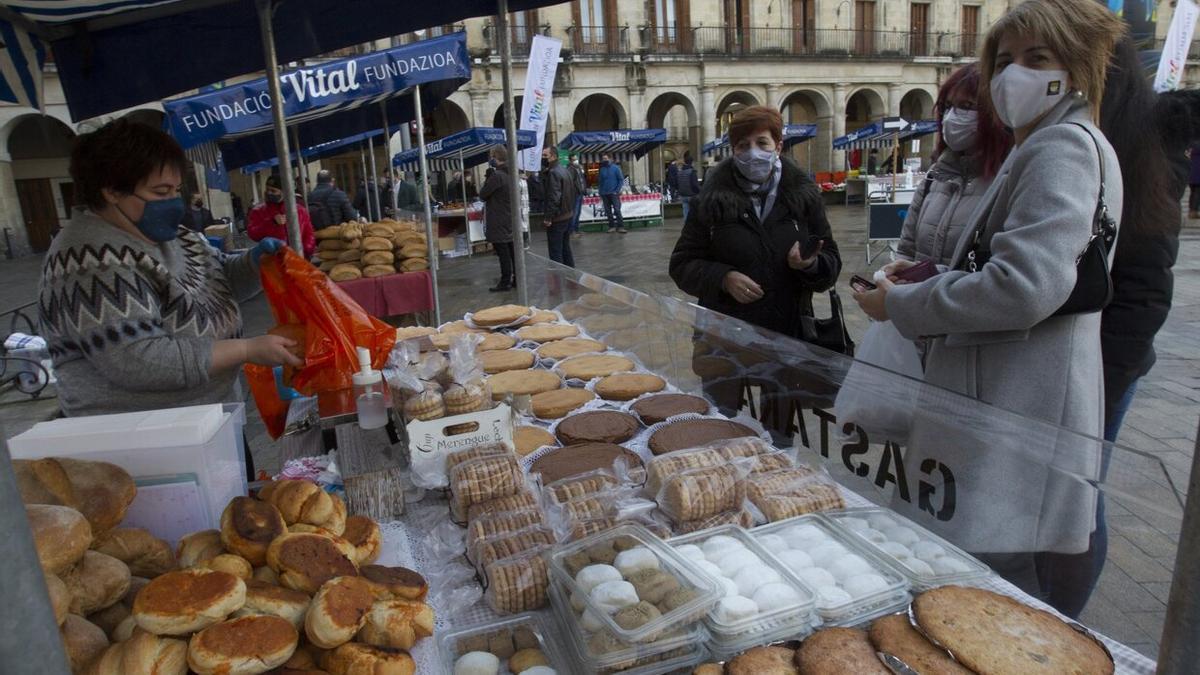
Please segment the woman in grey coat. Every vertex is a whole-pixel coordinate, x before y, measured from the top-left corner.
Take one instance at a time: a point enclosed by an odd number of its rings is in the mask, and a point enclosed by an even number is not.
[[[510,177],[507,161],[507,152],[502,146],[491,149],[489,163],[494,170],[487,179],[479,192],[479,196],[485,203],[485,239],[492,244],[500,261],[501,275],[497,285],[488,290],[492,292],[504,292],[515,288],[513,232],[513,212],[510,193]]]
[[[872,319],[890,320],[907,339],[929,338],[925,381],[1050,425],[1040,428],[997,411],[973,418],[923,417],[915,422],[905,465],[926,466],[929,461],[955,464],[955,484],[933,486],[956,493],[955,516],[935,528],[971,552],[997,554],[986,559],[996,570],[1031,593],[1048,596],[1035,552],[1082,553],[1095,526],[1096,491],[1086,483],[1097,478],[1101,445],[1085,438],[1101,435],[1103,410],[1099,312],[1056,316],[1076,285],[1076,259],[1088,246],[1103,182],[1109,215],[1119,217],[1122,204],[1122,179],[1115,153],[1095,124],[1103,91],[1106,67],[1124,25],[1101,5],[1087,0],[1028,0],[997,22],[987,36],[981,60],[982,88],[1002,122],[1014,131],[1016,146],[976,210],[951,260],[951,270],[919,284],[893,285],[884,279],[878,290],[854,295]],[[991,258],[972,274],[965,265],[977,229]]]

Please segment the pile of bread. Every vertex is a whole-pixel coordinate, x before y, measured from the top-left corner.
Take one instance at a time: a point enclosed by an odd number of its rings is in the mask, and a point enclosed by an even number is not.
[[[335,281],[343,281],[384,276],[400,272],[409,272],[429,269],[427,239],[424,233],[418,232],[416,222],[385,219],[379,222],[365,223],[350,222],[324,228],[315,232],[318,243],[319,268]]]
[[[130,475],[112,464],[64,459],[13,462],[72,673],[94,675],[137,673],[259,674],[279,667],[340,675],[364,672],[414,673],[415,665],[407,650],[433,632],[434,614],[424,601],[428,585],[416,571],[373,565],[383,542],[378,525],[367,517],[347,515],[344,502],[309,481],[288,480],[267,484],[255,498],[235,497],[222,513],[221,529],[197,532],[182,538],[176,551],[143,529],[118,527],[137,492]]]

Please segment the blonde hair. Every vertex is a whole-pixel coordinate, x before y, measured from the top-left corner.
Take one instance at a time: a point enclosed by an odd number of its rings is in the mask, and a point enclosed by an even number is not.
[[[1035,36],[1043,40],[1066,67],[1074,89],[1079,91],[1090,103],[1093,121],[1098,123],[1108,66],[1116,44],[1126,33],[1126,25],[1103,4],[1092,0],[1027,0],[1003,16],[990,28],[985,40],[981,56],[981,79],[979,96],[992,106],[990,87],[994,75],[997,51],[1002,38],[1014,33]]]

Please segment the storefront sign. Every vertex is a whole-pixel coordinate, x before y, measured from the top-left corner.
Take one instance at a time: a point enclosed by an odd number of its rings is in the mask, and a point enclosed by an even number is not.
[[[637,194],[621,195],[621,204],[622,216],[624,220],[639,219],[656,219],[662,217],[662,195],[657,193],[651,194]],[[580,219],[580,223],[606,221],[607,217],[601,198],[597,196],[590,196],[584,198]]]
[[[1180,86],[1197,19],[1200,15],[1200,8],[1194,0],[1179,0],[1176,7],[1162,51],[1153,89],[1159,92],[1174,90]]]
[[[528,171],[539,171],[541,166],[541,158],[546,126],[550,112],[554,82],[562,43],[559,40],[536,34],[532,41],[520,116],[518,120],[518,129],[533,131],[536,135],[536,142],[534,146],[521,152],[519,168]]]

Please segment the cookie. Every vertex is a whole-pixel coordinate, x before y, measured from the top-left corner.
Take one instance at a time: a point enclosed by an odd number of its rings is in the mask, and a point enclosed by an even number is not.
[[[895,656],[918,672],[933,675],[971,675],[971,672],[957,663],[943,650],[933,645],[910,624],[907,614],[895,614],[880,618],[873,622],[868,632],[868,636],[872,644],[878,651]]]
[[[537,498],[531,493],[526,490],[516,494],[475,504],[469,507],[466,520],[469,522],[490,514],[536,509],[538,505]]]
[[[455,384],[447,388],[442,396],[447,415],[456,415],[479,411],[487,408],[488,401],[482,387],[471,385],[466,386]]]
[[[548,485],[544,490],[545,494],[556,504],[561,504],[586,497],[598,494],[617,482],[614,477],[606,473],[596,473],[598,474],[573,479],[569,479]]]
[[[648,443],[652,454],[660,455],[679,450],[703,446],[718,440],[743,437],[757,436],[756,432],[745,425],[724,419],[695,419],[675,422],[660,428],[651,435]]]
[[[634,362],[627,358],[614,355],[588,354],[575,357],[560,363],[558,367],[565,378],[588,380],[609,375],[614,373],[632,370],[635,366]]]
[[[483,327],[504,326],[512,324],[532,313],[530,308],[526,306],[511,304],[486,308],[473,313],[471,320],[475,325]]]
[[[666,480],[685,471],[696,469],[719,466],[725,463],[726,459],[718,450],[711,448],[703,448],[697,450],[673,453],[652,459],[647,466],[647,488],[651,494],[657,494]]]
[[[588,443],[559,448],[546,453],[532,463],[529,472],[541,474],[543,483],[547,484],[601,469],[612,470],[615,462],[622,458],[631,473],[639,473],[642,469],[642,462],[638,456],[621,445],[605,443]]]
[[[480,569],[484,569],[496,561],[511,557],[535,547],[544,547],[556,544],[556,538],[553,531],[543,526],[535,526],[526,529],[481,541],[472,552],[471,559],[478,565]]]
[[[793,661],[801,673],[815,675],[843,675],[847,673],[858,675],[890,675],[891,670],[885,667],[876,654],[864,631],[847,628],[825,628],[806,638],[795,654]],[[990,641],[995,635],[980,633],[980,641]]]
[[[751,649],[735,657],[726,664],[726,674],[731,675],[800,675],[799,671],[793,662],[795,650],[781,646],[759,646]]]
[[[517,341],[514,337],[503,333],[491,333],[484,336],[482,341],[476,347],[476,352],[483,353],[496,350],[508,350],[515,346]]]
[[[499,613],[516,613],[535,610],[545,606],[549,581],[549,574],[545,559],[540,555],[544,549],[535,548],[513,557],[495,562],[485,568],[485,576],[488,583],[486,595],[490,608]]]
[[[661,509],[676,521],[689,521],[702,519],[735,509],[745,501],[745,490],[737,469],[729,464],[689,471],[673,476],[666,481],[658,498]]]
[[[666,384],[664,379],[656,375],[645,373],[617,373],[602,378],[595,386],[595,392],[602,398],[612,401],[627,401],[647,393],[658,392],[665,388]]]
[[[536,360],[535,356],[531,351],[512,349],[503,349],[491,351],[485,351],[477,355],[485,373],[489,375],[512,370],[526,370],[532,368]]]
[[[752,528],[755,524],[755,516],[746,508],[741,508],[698,520],[675,522],[673,529],[676,534],[686,534],[725,525],[737,525],[746,529]]]
[[[465,515],[470,506],[502,497],[518,494],[524,487],[524,477],[519,464],[512,455],[497,455],[462,463],[454,467],[450,472],[450,488],[454,505],[459,513]]]
[[[499,513],[480,516],[471,520],[467,527],[466,544],[466,550],[471,550],[479,543],[485,540],[524,529],[544,524],[543,514],[535,508],[525,510]]]
[[[540,419],[557,419],[564,416],[596,398],[595,394],[584,389],[570,388],[562,388],[535,394],[531,399],[532,411],[533,415]],[[502,373],[492,377],[497,377],[510,373]]]
[[[540,427],[530,426],[519,426],[514,428],[514,442],[517,454],[523,457],[544,446],[557,444],[555,436],[548,431]]]
[[[528,369],[526,370],[513,370],[501,372],[490,376],[487,381],[492,390],[493,400],[502,400],[509,395],[534,395],[559,389],[562,385],[562,379],[556,374],[548,370]]]
[[[584,338],[569,338],[541,345],[537,350],[538,357],[557,361],[573,356],[588,353],[599,353],[607,350],[607,346],[603,343],[595,340]]]
[[[564,324],[546,323],[522,327],[516,333],[517,339],[543,343],[575,337],[579,334],[579,329],[571,324]]]
[[[407,399],[403,406],[405,417],[410,420],[419,420],[424,421],[443,418],[446,414],[446,407],[441,393],[433,389],[425,389],[425,390]]]
[[[570,415],[558,423],[555,434],[564,446],[590,442],[613,443],[622,443],[633,437],[639,428],[636,418],[626,413],[607,410],[597,410]]]
[[[667,393],[647,397],[636,402],[630,409],[641,418],[643,423],[649,426],[660,423],[673,416],[690,413],[699,414],[706,414],[711,410],[711,404],[701,397],[684,394]]]

